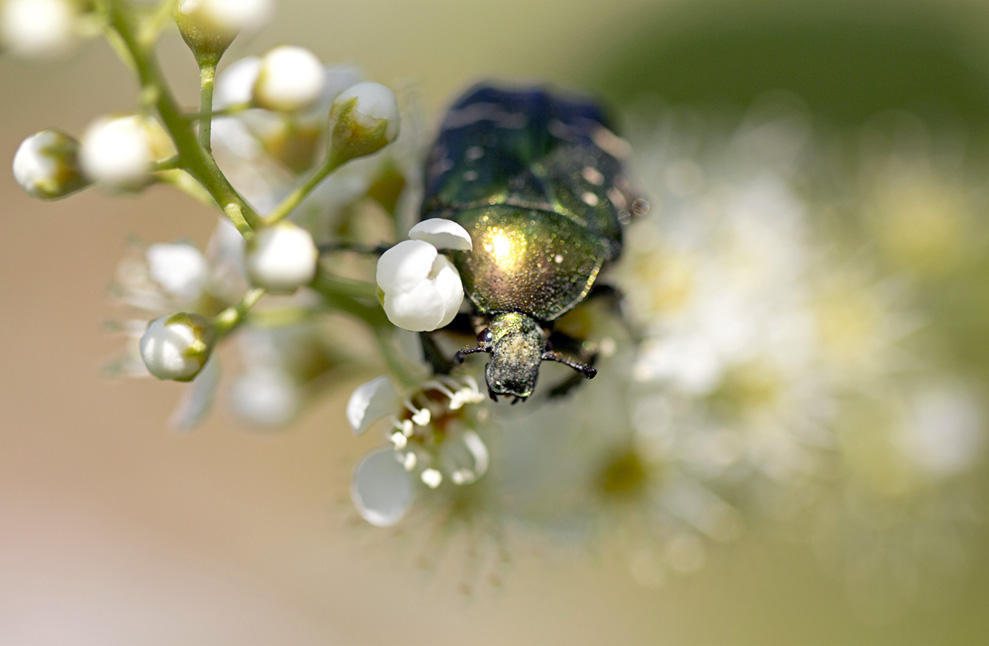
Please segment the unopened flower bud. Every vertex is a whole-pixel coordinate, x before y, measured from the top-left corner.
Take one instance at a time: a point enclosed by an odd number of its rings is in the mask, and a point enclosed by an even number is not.
[[[374,153],[393,141],[397,137],[399,129],[399,113],[397,103],[393,93],[385,86],[372,82],[363,82],[349,88],[338,95],[332,105],[330,113],[330,125],[332,140],[332,154],[343,160],[365,156]]]
[[[51,57],[64,51],[75,39],[74,29],[78,11],[76,4],[68,0],[5,0],[0,3],[0,47],[20,56],[27,57]]]
[[[158,318],[150,322],[139,344],[141,357],[149,372],[156,377],[163,380],[190,381],[200,372],[211,354],[216,335],[210,323],[204,316],[194,313],[177,313]]]
[[[173,16],[183,38],[192,51],[198,63],[215,65],[232,41],[241,30],[255,28],[263,24],[273,10],[271,0],[179,0],[173,12]]]
[[[254,285],[276,294],[286,294],[294,292],[297,288],[312,281],[316,272],[318,257],[318,251],[310,233],[297,225],[289,222],[281,222],[275,225],[258,231],[247,243],[245,260],[248,277]]]
[[[448,325],[456,315],[464,298],[463,286],[458,273],[452,262],[438,251],[432,244],[421,240],[408,240],[399,243],[385,252],[379,260],[375,279],[383,294],[382,305],[389,320],[398,327],[413,331],[431,331]]]
[[[323,65],[317,56],[305,48],[293,46],[281,46],[271,50],[262,57],[260,69],[253,88],[253,99],[255,104],[266,109],[287,112],[295,111],[308,107],[320,97],[325,81],[325,75]]]
[[[15,154],[13,162],[13,174],[18,184],[31,196],[40,199],[54,199],[61,198],[86,187],[89,183],[81,174],[78,161],[78,142],[73,138],[57,130],[47,129],[34,134],[23,141]]]
[[[79,155],[81,166],[86,176],[93,180],[117,189],[137,189],[147,181],[154,161],[168,156],[174,152],[170,141],[158,122],[150,118],[133,115],[124,117],[98,119],[89,126],[81,139]]]

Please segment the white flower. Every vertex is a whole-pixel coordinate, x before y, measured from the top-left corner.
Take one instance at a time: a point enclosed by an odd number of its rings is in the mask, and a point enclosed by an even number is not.
[[[137,116],[114,118],[101,118],[92,123],[83,135],[80,146],[80,161],[85,174],[93,180],[115,188],[128,189],[140,186],[147,178],[159,144],[155,139],[160,126],[156,122]]]
[[[185,243],[157,243],[149,246],[146,255],[150,278],[163,288],[168,294],[180,301],[194,302],[201,296],[208,283],[209,277],[209,265],[203,253],[193,245]]]
[[[358,387],[352,394],[346,406],[346,415],[349,423],[355,435],[361,435],[376,421],[394,412],[398,408],[399,398],[388,376],[380,376]]]
[[[18,184],[31,196],[41,199],[54,199],[64,197],[87,186],[88,182],[81,176],[77,158],[78,142],[70,136],[53,129],[47,129],[34,134],[23,141],[15,154],[13,162],[13,174]]]
[[[271,50],[262,57],[253,90],[253,99],[258,106],[272,110],[287,112],[300,110],[311,105],[320,97],[325,80],[324,69],[317,56],[305,48],[293,46],[281,46]]]
[[[247,244],[245,260],[248,276],[253,284],[274,293],[291,294],[299,287],[312,281],[316,272],[318,257],[318,251],[310,233],[297,225],[287,222],[281,222],[273,226],[258,231]]]
[[[981,453],[986,440],[984,415],[977,397],[966,389],[955,384],[945,383],[935,383],[913,394],[908,403],[902,435],[899,439],[902,451],[924,472],[936,477],[946,477],[958,474],[971,467]]]
[[[394,140],[398,136],[399,126],[399,110],[394,94],[385,86],[372,82],[363,82],[350,87],[339,94],[334,101],[330,113],[332,144],[332,153],[344,160],[372,154]]]
[[[382,448],[367,454],[358,465],[355,471],[351,487],[351,497],[360,515],[368,522],[379,527],[388,527],[397,524],[411,507],[415,496],[415,490],[412,479],[394,451],[390,448]]]
[[[149,372],[156,377],[163,380],[189,381],[194,378],[201,370],[211,354],[214,337],[209,321],[201,315],[192,313],[179,313],[158,318],[150,322],[140,341],[140,354]]]
[[[303,400],[302,393],[297,383],[285,371],[275,368],[252,368],[238,376],[232,388],[231,395],[232,408],[239,419],[258,427],[274,428],[286,425],[294,419],[302,408]]]
[[[76,4],[67,0],[6,0],[0,3],[0,45],[15,54],[26,57],[49,57],[62,53],[74,40],[74,23],[77,16]]]
[[[390,321],[399,327],[413,331],[425,331],[434,330],[448,325],[457,314],[464,297],[463,286],[458,273],[451,261],[439,253],[435,246],[420,240],[408,240],[397,244],[382,255],[377,265],[376,282],[384,292],[383,307]]]

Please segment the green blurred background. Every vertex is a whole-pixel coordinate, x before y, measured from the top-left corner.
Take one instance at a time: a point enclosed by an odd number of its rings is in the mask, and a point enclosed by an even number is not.
[[[616,558],[560,553],[553,543],[514,545],[503,583],[466,597],[456,589],[463,558],[443,559],[426,573],[416,567],[424,536],[396,536],[357,524],[347,496],[349,469],[370,443],[353,439],[341,419],[346,389],[314,408],[295,431],[267,437],[237,429],[221,412],[193,435],[178,438],[165,425],[179,388],[151,382],[107,382],[98,377],[98,363],[116,349],[118,340],[101,332],[101,322],[113,315],[103,293],[129,232],[154,241],[190,236],[203,243],[214,223],[207,210],[167,190],[154,188],[135,198],[113,199],[91,192],[54,204],[33,203],[4,172],[0,178],[0,285],[2,353],[0,459],[0,644],[97,644],[505,644],[979,644],[989,633],[989,530],[978,536],[968,577],[890,623],[871,623],[846,602],[840,584],[823,573],[810,551],[756,531],[712,559],[704,570],[651,591],[634,585]],[[727,119],[740,118],[754,100],[771,90],[789,90],[802,99],[817,123],[838,133],[856,129],[878,112],[905,109],[920,118],[933,136],[962,141],[966,165],[980,173],[989,157],[989,5],[984,0],[827,2],[613,0],[474,3],[435,0],[285,1],[269,30],[233,46],[227,60],[285,42],[310,47],[327,62],[356,63],[374,80],[413,89],[421,98],[428,124],[456,91],[477,78],[536,80],[597,91],[619,109],[644,101],[699,108]],[[104,45],[91,43],[61,61],[40,63],[1,59],[0,150],[9,160],[23,136],[50,125],[78,133],[95,115],[134,108],[133,81]],[[173,34],[161,53],[178,91],[191,106],[197,95],[193,60]],[[967,360],[975,367],[989,363],[989,344],[983,335]]]

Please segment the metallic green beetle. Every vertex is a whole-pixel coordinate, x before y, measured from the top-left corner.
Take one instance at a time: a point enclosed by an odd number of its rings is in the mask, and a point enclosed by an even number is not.
[[[553,352],[548,343],[553,322],[587,298],[603,268],[620,256],[623,228],[643,203],[634,199],[623,176],[621,160],[627,155],[628,145],[609,130],[599,106],[587,100],[564,97],[541,88],[500,89],[484,83],[469,90],[450,108],[427,160],[422,218],[449,218],[464,227],[472,237],[473,251],[451,253],[464,284],[465,294],[473,306],[478,346],[458,351],[456,361],[478,351],[492,354],[484,373],[491,397],[513,396],[516,402],[528,398],[535,388],[540,363],[545,360],[563,362],[590,379],[597,371],[589,364],[570,360]]]

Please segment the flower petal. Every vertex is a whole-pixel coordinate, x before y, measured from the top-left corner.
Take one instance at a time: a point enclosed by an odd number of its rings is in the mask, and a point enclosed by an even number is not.
[[[468,251],[472,249],[472,243],[469,233],[460,225],[454,221],[442,218],[432,218],[418,223],[409,230],[409,239],[428,242],[440,250],[447,249]]]
[[[414,288],[428,277],[433,267],[434,261],[438,253],[435,247],[426,242],[409,240],[400,242],[389,249],[381,256],[377,264],[376,279],[377,284],[387,293],[394,293],[408,291]]]
[[[356,388],[348,401],[346,408],[347,419],[355,435],[361,435],[377,420],[398,409],[398,395],[393,386],[390,379],[386,376],[380,376]]]
[[[382,448],[367,454],[358,465],[355,471],[351,487],[351,497],[359,513],[367,522],[379,527],[386,527],[394,525],[401,520],[410,508],[414,499],[415,490],[410,475],[399,461],[398,456],[392,448]]]

